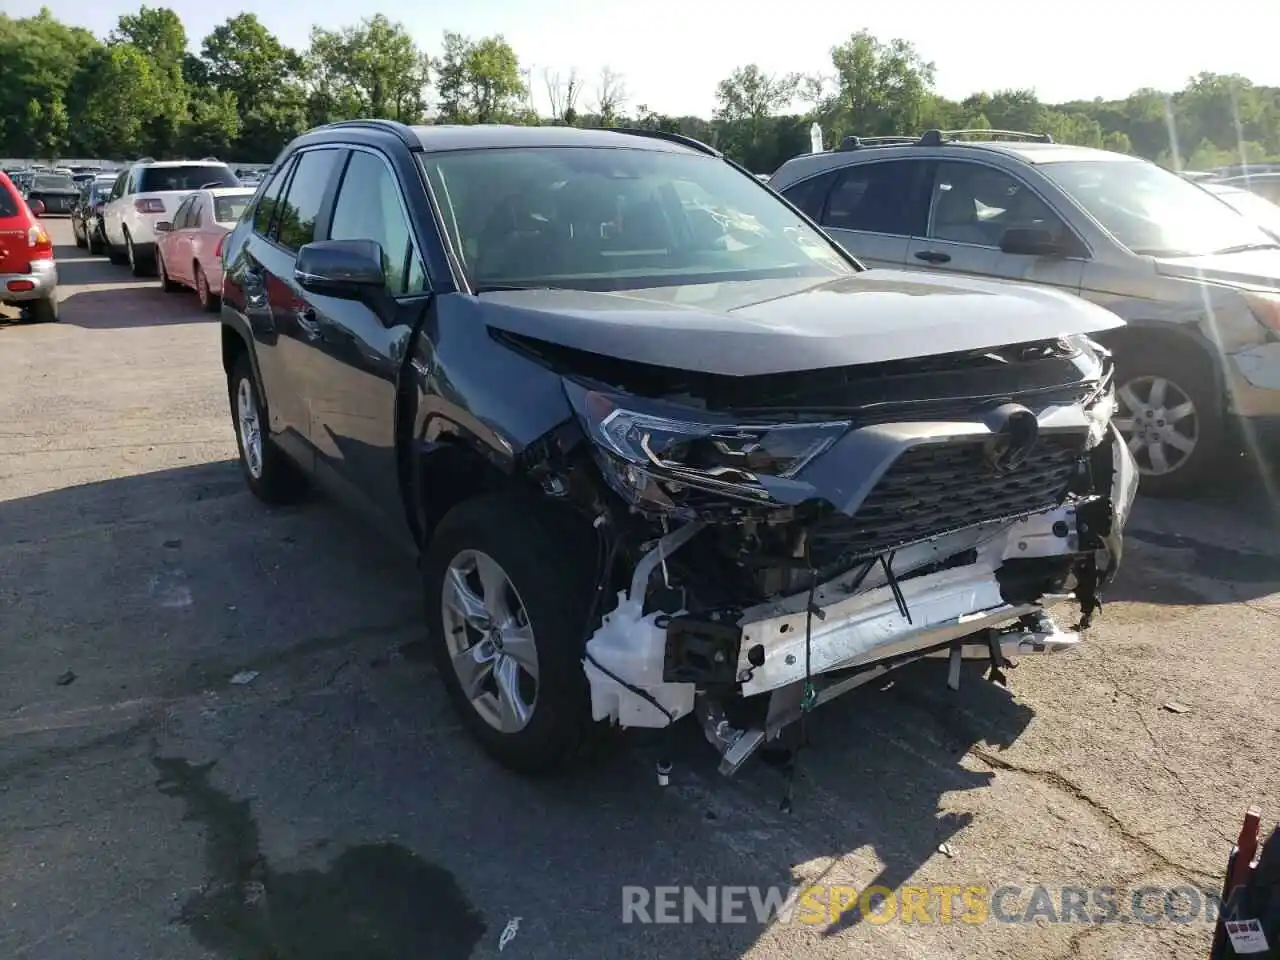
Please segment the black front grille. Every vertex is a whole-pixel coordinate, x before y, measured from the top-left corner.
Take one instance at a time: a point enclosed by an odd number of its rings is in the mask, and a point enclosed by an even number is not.
[[[852,517],[833,513],[818,521],[809,531],[809,544],[815,567],[873,555],[980,523],[1031,514],[1061,503],[1084,449],[1085,435],[1042,436],[1019,468],[1006,474],[993,473],[987,465],[982,442],[970,440],[913,446],[901,455],[884,475]]]

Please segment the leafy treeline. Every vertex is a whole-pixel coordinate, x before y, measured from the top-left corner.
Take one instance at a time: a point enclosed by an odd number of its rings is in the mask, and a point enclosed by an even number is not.
[[[31,18],[0,17],[0,156],[129,158],[215,155],[245,162],[270,160],[293,135],[312,126],[345,118],[379,116],[408,122],[504,122],[642,126],[684,133],[714,143],[752,169],[765,173],[809,147],[809,128],[816,119],[830,143],[847,133],[871,136],[944,128],[991,128],[1049,132],[1059,141],[1121,150],[1195,169],[1280,156],[1280,88],[1255,86],[1243,77],[1201,73],[1178,93],[1138,90],[1124,100],[1043,104],[1031,90],[1003,90],[951,101],[934,93],[935,67],[905,41],[882,42],[863,30],[833,48],[825,73],[769,75],[753,64],[738,68],[716,87],[717,108],[712,118],[662,116],[630,97],[624,79],[609,68],[589,79],[572,70],[531,75],[501,34],[477,39],[445,31],[439,52],[424,52],[401,25],[380,14],[336,31],[313,27],[307,50],[291,50],[270,33],[252,13],[238,13],[213,30],[192,54],[183,23],[171,9],[145,6],[123,17],[105,40],[57,20],[46,10]]]

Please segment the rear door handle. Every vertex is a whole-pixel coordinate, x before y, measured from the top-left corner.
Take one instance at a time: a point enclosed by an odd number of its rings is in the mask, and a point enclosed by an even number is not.
[[[951,258],[950,255],[939,251],[923,250],[915,253],[914,256],[918,259],[930,263],[938,264],[950,262]]]

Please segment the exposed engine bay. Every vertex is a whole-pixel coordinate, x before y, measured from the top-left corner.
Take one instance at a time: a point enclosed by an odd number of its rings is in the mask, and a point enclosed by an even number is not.
[[[910,661],[934,656],[950,658],[949,684],[958,685],[962,658],[986,658],[997,680],[1013,655],[1056,651],[1078,644],[1120,562],[1122,532],[1138,486],[1133,458],[1111,423],[1114,405],[1110,354],[1084,335],[972,352],[796,373],[732,377],[654,368],[503,333],[504,341],[561,373],[576,418],[528,452],[527,468],[548,495],[568,499],[590,517],[600,537],[599,583],[584,660],[595,718],[628,727],[664,727],[693,712],[731,774],[753,751],[817,705]],[[1055,625],[1044,604],[1073,597],[1080,615],[1069,630]]]

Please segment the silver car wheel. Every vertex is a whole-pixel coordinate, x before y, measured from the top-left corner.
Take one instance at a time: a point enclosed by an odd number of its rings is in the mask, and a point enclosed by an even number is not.
[[[1126,440],[1142,473],[1149,475],[1166,475],[1178,470],[1191,458],[1199,439],[1199,420],[1194,403],[1186,391],[1171,379],[1157,376],[1141,376],[1128,381],[1117,392],[1121,413],[1113,421]]]
[[[247,378],[241,378],[237,390],[237,426],[240,436],[242,451],[246,466],[251,476],[256,480],[261,479],[263,467],[261,428],[258,408],[252,385]]]
[[[488,554],[473,549],[459,552],[449,564],[442,588],[442,628],[447,651],[463,692],[475,710],[491,727],[506,735],[522,731],[532,719],[538,695],[538,659],[535,639],[524,604],[504,569]]]

